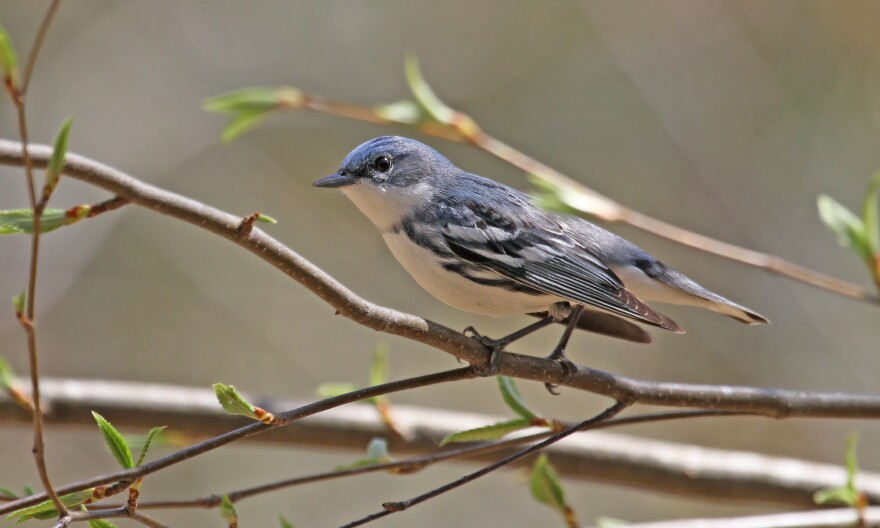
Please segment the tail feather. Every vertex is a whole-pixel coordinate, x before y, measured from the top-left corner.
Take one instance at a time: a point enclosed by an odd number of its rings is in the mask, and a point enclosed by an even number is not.
[[[620,317],[595,310],[584,310],[577,324],[577,329],[637,343],[650,343],[652,339],[649,333],[639,326]],[[549,312],[540,312],[527,314],[535,317],[546,318]],[[557,322],[561,324],[568,324],[567,318]]]
[[[662,272],[651,276],[670,286],[686,293],[703,301],[691,303],[728,316],[748,325],[766,324],[770,322],[767,318],[754,311],[706,289],[679,272],[666,268]]]

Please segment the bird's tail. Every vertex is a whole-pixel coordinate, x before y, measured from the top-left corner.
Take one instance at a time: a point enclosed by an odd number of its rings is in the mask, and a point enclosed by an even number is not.
[[[666,268],[662,273],[653,277],[672,287],[687,293],[691,297],[689,301],[681,304],[689,304],[705,308],[730,317],[743,323],[752,325],[769,323],[768,319],[754,311],[706,289],[679,272]]]
[[[639,326],[620,317],[595,310],[584,310],[576,325],[578,329],[598,334],[625,340],[638,343],[651,343],[651,337],[649,333]],[[528,314],[542,319],[548,316],[548,311]],[[566,325],[570,319],[566,318],[557,322]]]

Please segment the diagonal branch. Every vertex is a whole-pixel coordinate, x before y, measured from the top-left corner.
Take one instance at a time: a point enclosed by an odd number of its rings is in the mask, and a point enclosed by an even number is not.
[[[385,516],[405,510],[458,488],[479,478],[550,446],[578,432],[589,430],[609,420],[627,408],[631,403],[623,401],[618,401],[612,406],[606,409],[597,415],[569,427],[541,441],[531,445],[489,465],[449,483],[407,500],[394,502],[386,502],[382,504],[383,511],[367,516],[344,525],[345,528],[363,525]]]
[[[145,183],[115,169],[81,156],[68,153],[64,171],[69,176],[104,189],[135,204],[184,221],[214,233],[246,249],[304,286],[338,311],[342,315],[368,328],[411,339],[448,353],[473,365],[485,367],[491,353],[476,340],[435,322],[374,304],[360,297],[303,257],[256,227],[247,236],[240,232],[241,218],[188,198]],[[582,367],[572,377],[557,361],[512,353],[503,353],[499,359],[499,373],[512,377],[568,386],[602,395],[620,401],[657,405],[745,412],[773,417],[880,418],[880,395],[812,392],[717,385],[696,385],[640,380]],[[0,140],[0,164],[19,165],[23,164],[21,143]],[[45,166],[51,154],[51,148],[31,144],[28,150],[35,167]]]
[[[435,104],[442,104],[450,114],[449,123],[428,122],[415,124],[419,131],[425,134],[456,142],[468,143],[525,172],[535,176],[559,189],[565,204],[580,213],[593,216],[605,221],[625,223],[647,232],[690,247],[758,268],[822,289],[865,302],[880,304],[880,297],[855,284],[810,269],[780,257],[724,242],[663,221],[630,208],[589,188],[547,165],[499,140],[482,130],[472,117],[447,107],[437,100]],[[301,108],[349,119],[378,124],[414,125],[410,120],[393,118],[379,109],[354,105],[327,99],[313,94],[301,93]]]

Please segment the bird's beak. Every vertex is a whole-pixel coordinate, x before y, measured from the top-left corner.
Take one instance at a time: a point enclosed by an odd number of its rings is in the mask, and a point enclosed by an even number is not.
[[[318,180],[313,183],[313,187],[326,188],[334,188],[346,186],[354,183],[355,179],[349,175],[342,175],[338,173],[335,173]]]

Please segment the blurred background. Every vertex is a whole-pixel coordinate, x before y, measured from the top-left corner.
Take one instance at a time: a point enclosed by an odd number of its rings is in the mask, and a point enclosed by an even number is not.
[[[783,257],[870,288],[862,263],[838,244],[817,217],[815,198],[824,192],[857,209],[870,174],[880,166],[880,39],[877,2],[566,1],[404,2],[64,1],[54,22],[33,79],[28,106],[32,141],[49,144],[64,117],[75,116],[69,148],[149,182],[234,213],[266,212],[280,222],[267,231],[369,300],[459,328],[472,324],[488,335],[500,336],[526,323],[526,318],[486,319],[445,306],[422,291],[391,257],[376,230],[340,193],[313,189],[310,182],[331,172],[354,145],[377,135],[414,132],[309,113],[280,114],[227,146],[218,141],[225,119],[201,110],[204,98],[245,86],[292,85],[333,99],[369,105],[409,98],[401,67],[405,52],[418,54],[426,79],[450,105],[470,113],[490,133],[625,205],[698,232]],[[38,304],[42,371],[45,376],[164,382],[205,387],[218,380],[263,395],[308,399],[321,381],[364,381],[372,351],[379,342],[390,346],[392,378],[456,367],[453,357],[418,344],[373,332],[338,316],[307,290],[231,243],[186,224],[132,206],[44,237]],[[690,383],[735,384],[822,391],[877,391],[878,309],[622,227],[611,228],[711,288],[765,314],[774,324],[750,328],[707,312],[677,307],[663,309],[690,332],[685,336],[653,331],[654,344],[642,346],[576,334],[568,354],[580,363],[633,377]],[[864,421],[740,419],[664,423],[616,430],[647,437],[839,463],[847,434],[859,430],[862,446],[877,445],[880,426]],[[280,511],[298,526],[334,526],[374,511],[383,500],[401,499],[448,481],[474,467],[449,463],[404,479],[382,474],[307,486],[251,499],[237,506],[245,526],[273,526]],[[354,460],[352,453],[237,444],[150,477],[143,498],[183,498],[323,470]],[[522,526],[556,525],[555,513],[530,499],[523,472],[501,472],[381,523],[382,527],[479,525],[501,517]],[[592,483],[568,483],[568,494],[585,523],[603,515],[634,521],[769,511],[766,505],[718,504]],[[54,483],[66,483],[116,468],[94,429],[48,429],[48,461]],[[492,379],[401,393],[394,402],[507,415]],[[30,454],[30,428],[0,428],[0,485],[12,488],[39,483]],[[573,420],[597,413],[608,401],[574,390],[552,398],[540,384],[519,384],[527,399],[551,416]],[[473,148],[415,135],[469,170],[527,190],[525,175]],[[0,0],[0,19],[24,58],[48,1]],[[19,292],[26,279],[27,237],[0,238],[0,299]],[[26,374],[25,341],[9,302],[0,302],[0,353]],[[0,208],[26,207],[26,194],[20,169],[0,168]],[[58,207],[103,200],[107,194],[66,179],[51,200]],[[217,512],[156,512],[173,525],[220,525]],[[558,338],[559,329],[544,331],[514,349],[545,356]],[[0,101],[0,136],[17,139],[12,107]],[[878,470],[880,452],[862,447],[861,467]]]

